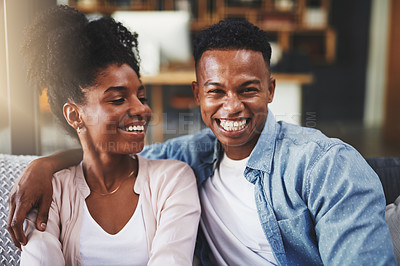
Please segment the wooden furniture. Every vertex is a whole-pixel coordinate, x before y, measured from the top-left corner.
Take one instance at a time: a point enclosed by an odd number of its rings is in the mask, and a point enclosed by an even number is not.
[[[400,22],[400,2],[395,0],[391,0],[391,13],[389,25],[391,25],[389,32],[388,62],[387,69],[388,69],[386,90],[385,103],[384,133],[386,140],[398,147],[400,147],[400,89],[399,91],[400,83],[400,77],[399,73],[400,63],[400,52],[398,48],[400,44],[400,32],[397,26]]]
[[[336,33],[328,24],[330,8],[330,0],[217,0],[213,1],[193,0],[80,0],[69,0],[69,5],[73,6],[86,13],[100,13],[109,15],[118,10],[172,10],[185,9],[190,11],[192,15],[191,28],[192,32],[196,32],[222,19],[233,17],[238,17],[245,18],[269,33],[272,41],[276,42],[282,51],[285,52],[295,49],[300,50],[308,55],[314,63],[321,64],[328,64],[333,62],[335,58],[336,44]]]
[[[295,48],[307,53],[313,62],[319,64],[326,64],[334,61],[336,36],[335,32],[328,24],[328,18],[330,6],[330,0],[218,0],[212,1],[192,0],[80,0],[69,0],[69,4],[76,7],[86,13],[98,12],[109,15],[118,10],[173,10],[186,9],[192,13],[191,30],[194,33],[222,19],[233,17],[240,17],[245,18],[269,33],[272,41],[276,43],[283,52],[289,52]],[[312,76],[299,74],[276,74],[277,88],[274,101],[270,106],[278,119],[297,124],[301,124],[301,86],[312,82]],[[194,71],[178,69],[173,71],[163,70],[155,76],[142,78],[143,83],[151,86],[151,106],[153,111],[152,132],[152,142],[160,142],[164,140],[163,119],[164,108],[163,103],[164,85],[190,85],[195,80]]]

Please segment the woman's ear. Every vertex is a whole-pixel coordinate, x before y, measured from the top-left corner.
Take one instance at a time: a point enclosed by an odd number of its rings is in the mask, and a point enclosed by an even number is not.
[[[81,127],[82,127],[83,123],[82,117],[81,116],[80,109],[76,104],[69,102],[68,102],[64,104],[63,109],[63,113],[65,118],[70,126],[74,128],[76,130]]]

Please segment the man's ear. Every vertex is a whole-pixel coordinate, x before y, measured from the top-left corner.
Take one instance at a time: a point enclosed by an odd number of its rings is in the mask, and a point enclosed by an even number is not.
[[[274,77],[270,77],[270,79],[268,89],[268,103],[271,103],[273,100],[276,84],[276,81]]]
[[[70,102],[68,102],[64,104],[63,109],[63,113],[65,118],[70,126],[76,129],[81,126],[82,126],[83,122],[82,120],[80,108],[75,104]]]
[[[192,89],[195,100],[197,105],[200,105],[199,93],[199,89],[198,84],[196,81],[193,81],[192,84]]]

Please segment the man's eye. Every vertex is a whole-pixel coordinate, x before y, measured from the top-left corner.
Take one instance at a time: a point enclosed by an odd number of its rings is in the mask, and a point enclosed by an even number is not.
[[[243,89],[243,92],[246,92],[244,93],[249,92],[253,92],[258,91],[258,89],[254,87],[251,87]]]
[[[117,105],[123,104],[125,102],[125,98],[119,98],[114,100],[108,101],[111,103]]]
[[[213,89],[209,90],[206,92],[216,94],[221,93],[225,92],[224,91],[220,89]]]
[[[139,97],[139,101],[140,100],[142,104],[144,104],[148,102],[148,99],[145,97]]]

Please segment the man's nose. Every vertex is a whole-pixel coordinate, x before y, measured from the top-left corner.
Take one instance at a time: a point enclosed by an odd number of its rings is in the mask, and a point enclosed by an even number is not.
[[[225,98],[224,107],[224,109],[230,113],[236,113],[241,111],[244,109],[244,105],[243,103],[237,94],[233,93],[229,93]]]

